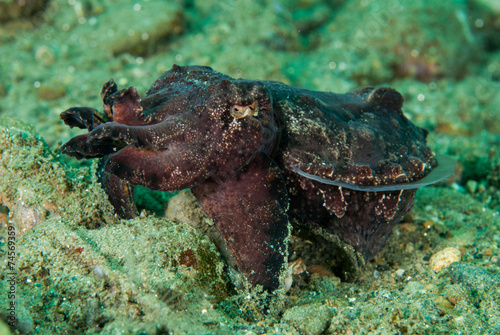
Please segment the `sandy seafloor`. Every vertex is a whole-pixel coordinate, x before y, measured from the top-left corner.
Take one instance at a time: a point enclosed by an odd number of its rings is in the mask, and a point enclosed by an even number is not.
[[[500,334],[500,216],[500,4],[497,0],[443,1],[318,0],[232,1],[129,1],[29,0],[20,8],[16,1],[0,0],[0,334],[463,334]],[[162,215],[165,195],[141,192],[142,216],[125,222],[118,220],[94,176],[95,165],[60,156],[59,146],[80,131],[64,126],[58,115],[71,106],[101,107],[100,89],[112,77],[121,88],[134,85],[142,95],[151,83],[173,65],[206,65],[234,77],[275,80],[310,89],[346,92],[368,85],[394,87],[405,96],[404,114],[416,124],[429,130],[428,145],[436,152],[458,160],[455,177],[444,183],[419,190],[413,211],[395,229],[386,245],[354,283],[341,282],[329,269],[313,263],[314,255],[303,254],[305,271],[292,277],[294,283],[288,292],[278,291],[267,314],[259,308],[257,291],[232,291],[224,262],[212,242],[191,224],[206,220],[188,190],[177,194],[168,205],[167,217],[152,215],[153,210]],[[460,260],[436,272],[431,266],[431,257],[446,248],[454,248],[446,260]],[[9,260],[8,227],[16,228],[15,257]],[[15,301],[16,326],[7,327],[10,302]],[[11,289],[9,261],[14,261],[15,285]]]

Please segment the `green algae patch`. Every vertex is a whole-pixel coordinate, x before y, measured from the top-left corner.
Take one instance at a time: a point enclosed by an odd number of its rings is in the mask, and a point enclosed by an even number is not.
[[[38,224],[18,240],[18,277],[20,298],[18,302],[19,310],[28,310],[24,324],[38,324],[37,329],[43,333],[59,333],[64,330],[91,329],[90,333],[120,329],[126,331],[151,333],[155,328],[178,332],[188,332],[187,326],[205,333],[204,322],[218,324],[218,316],[210,299],[215,299],[199,287],[205,285],[208,292],[212,283],[214,294],[224,294],[218,288],[223,286],[223,276],[218,277],[212,273],[202,273],[176,265],[176,260],[189,243],[191,249],[206,248],[216,257],[214,248],[207,239],[200,238],[189,226],[170,225],[166,221],[143,219],[130,220],[125,224],[111,225],[98,229],[74,228],[64,223],[48,219]],[[212,259],[214,268],[222,272],[223,264]],[[195,325],[186,325],[185,319],[193,320]]]
[[[475,314],[483,318],[485,325],[485,329],[491,329],[490,333],[496,333],[500,332],[500,306],[498,297],[500,296],[500,276],[476,265],[464,263],[453,263],[450,270],[450,275],[453,281],[460,284],[463,289],[468,293],[467,300],[460,301],[464,305],[469,304],[470,308],[463,308],[464,314],[464,318],[470,318],[470,314]]]
[[[33,127],[16,120],[3,117],[0,121],[0,204],[5,207],[16,226],[17,233],[24,233],[35,226],[40,222],[51,217],[57,220],[64,220],[75,226],[82,225],[91,228],[97,227],[107,222],[116,222],[111,206],[108,204],[106,195],[95,182],[88,182],[94,178],[89,168],[79,170],[70,168],[54,154],[40,136],[35,133]]]
[[[200,233],[197,229],[185,224],[172,222],[164,219],[155,218],[151,216],[143,217],[125,221],[119,225],[110,225],[97,230],[80,230],[85,239],[92,242],[94,249],[99,251],[106,258],[113,269],[128,274],[129,278],[138,285],[142,285],[143,281],[147,281],[149,286],[161,291],[174,289],[172,285],[158,287],[159,283],[164,283],[166,278],[178,281],[175,285],[182,283],[181,287],[182,291],[188,287],[196,287],[207,290],[204,295],[213,301],[217,301],[228,294],[227,281],[225,274],[224,263],[220,260],[218,251],[208,238]]]

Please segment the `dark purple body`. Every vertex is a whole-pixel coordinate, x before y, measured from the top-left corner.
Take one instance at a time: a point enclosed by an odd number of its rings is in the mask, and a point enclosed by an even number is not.
[[[191,188],[203,209],[215,222],[218,244],[235,266],[255,285],[259,284],[271,291],[279,286],[280,276],[285,270],[292,223],[294,231],[309,237],[327,241],[346,254],[348,262],[360,264],[375,255],[387,239],[393,227],[412,207],[416,190],[404,190],[369,192],[350,189],[348,185],[377,186],[409,183],[424,178],[438,163],[425,142],[426,132],[407,120],[401,110],[403,101],[400,94],[389,88],[367,89],[347,94],[308,91],[276,82],[234,79],[205,67],[174,67],[154,83],[142,100],[134,88],[118,91],[113,81],[107,82],[102,91],[104,114],[87,107],[71,108],[60,115],[67,125],[88,129],[89,133],[72,138],[62,149],[63,153],[80,158],[103,158],[102,181],[117,212],[123,219],[135,216],[131,185],[141,185],[155,190],[172,191]],[[325,180],[343,183],[344,187],[327,184],[298,173],[297,169]]]

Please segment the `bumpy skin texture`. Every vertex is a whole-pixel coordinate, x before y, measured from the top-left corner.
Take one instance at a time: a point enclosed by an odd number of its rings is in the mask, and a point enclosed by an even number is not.
[[[373,192],[364,192],[322,183],[298,174],[295,168],[324,179],[337,180],[356,185],[392,185],[418,180],[428,174],[438,163],[425,142],[426,132],[410,123],[401,112],[403,100],[400,94],[389,88],[367,89],[347,94],[308,91],[277,82],[234,79],[204,67],[195,66],[183,67],[175,66],[154,83],[141,100],[134,87],[118,91],[113,81],[106,83],[101,94],[104,104],[104,115],[89,107],[72,108],[62,113],[61,117],[67,125],[88,129],[89,133],[75,137],[63,146],[62,151],[77,158],[102,158],[101,180],[118,214],[124,219],[136,216],[131,185],[141,185],[155,190],[172,191],[191,188],[205,212],[214,220],[220,248],[225,250],[231,260],[253,285],[259,284],[270,290],[276,289],[287,260],[287,244],[290,234],[289,221],[293,224],[297,233],[331,243],[346,261],[346,278],[352,278],[360,264],[377,253],[388,237],[393,227],[412,207],[416,190]]]

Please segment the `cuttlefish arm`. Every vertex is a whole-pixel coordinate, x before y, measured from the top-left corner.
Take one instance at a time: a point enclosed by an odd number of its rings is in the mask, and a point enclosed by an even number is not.
[[[218,248],[228,249],[240,271],[247,276],[250,283],[254,285],[262,285],[264,289],[271,291],[278,288],[280,275],[283,272],[287,256],[287,244],[290,232],[286,212],[288,205],[288,197],[285,183],[278,166],[273,160],[263,153],[258,153],[254,159],[238,174],[234,177],[224,181],[210,179],[193,188],[192,191],[197,198],[204,211],[214,220],[217,230],[224,240],[225,245]]]

